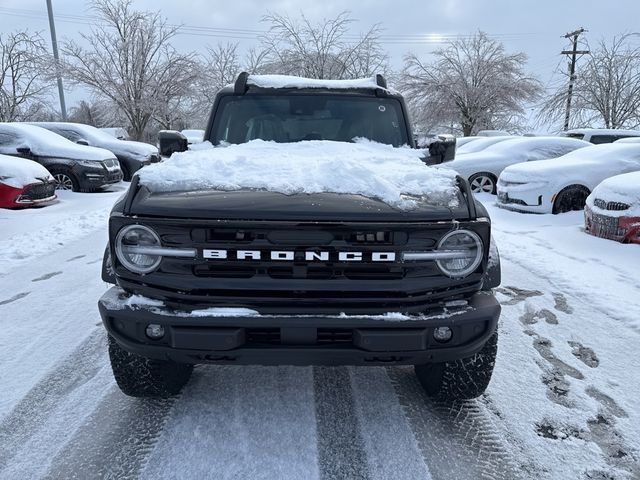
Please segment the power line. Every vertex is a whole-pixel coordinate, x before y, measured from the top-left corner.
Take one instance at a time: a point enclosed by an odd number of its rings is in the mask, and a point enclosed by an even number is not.
[[[239,40],[253,40],[267,34],[269,30],[214,27],[168,24],[169,27],[177,29],[177,33],[181,35],[227,38]],[[415,33],[413,34],[382,34],[377,37],[380,41],[389,44],[437,44],[452,40],[467,39],[473,38],[475,34],[425,33]],[[101,23],[98,17],[93,16],[66,14],[56,14],[56,20],[60,22],[93,26]],[[0,13],[25,18],[44,19],[46,14],[37,10],[0,7]],[[515,33],[498,33],[487,35],[491,38],[502,40],[514,40],[540,34],[532,33],[517,32]],[[344,39],[349,40],[360,40],[360,36],[353,34],[345,34]]]

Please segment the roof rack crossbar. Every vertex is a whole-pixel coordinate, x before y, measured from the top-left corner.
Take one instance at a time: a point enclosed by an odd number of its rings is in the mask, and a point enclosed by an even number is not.
[[[247,80],[249,76],[248,72],[242,71],[238,76],[235,82],[234,87],[234,95],[244,95],[247,90]]]

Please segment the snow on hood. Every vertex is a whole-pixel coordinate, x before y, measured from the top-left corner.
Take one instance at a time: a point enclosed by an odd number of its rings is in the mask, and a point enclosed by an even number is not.
[[[8,131],[15,134],[19,137],[16,147],[29,147],[34,154],[44,156],[67,158],[77,160],[102,161],[108,159],[115,158],[113,153],[105,149],[79,145],[71,141],[44,128],[32,125],[20,123],[6,123],[0,125],[0,131]]]
[[[280,75],[248,75],[247,84],[263,88],[297,88],[301,89],[306,88],[345,89],[378,89],[382,87],[377,85],[375,77],[341,80],[314,79],[294,76]]]
[[[640,216],[640,171],[613,176],[605,180],[596,187],[587,199],[587,204],[594,212],[609,216]],[[630,205],[630,208],[626,210],[607,210],[599,208],[593,204],[596,199],[600,199],[606,202],[618,202]]]
[[[174,154],[168,161],[150,166],[138,172],[141,184],[145,185],[153,192],[208,190],[229,191],[247,189],[264,190],[286,194],[330,192],[334,193],[357,194],[381,200],[390,205],[403,209],[415,209],[416,201],[402,195],[425,196],[430,203],[450,207],[458,207],[458,200],[455,172],[427,167],[420,159],[426,152],[408,147],[395,148],[391,146],[364,140],[353,143],[326,141],[305,141],[294,143],[279,143],[254,140],[247,143]]]
[[[9,186],[16,188],[21,188],[26,185],[44,180],[53,181],[51,174],[41,165],[31,160],[4,155],[0,155],[0,182]]]
[[[631,144],[606,144],[596,145],[573,151],[550,162],[546,161],[535,161],[509,166],[503,171],[501,176],[504,180],[521,182],[536,181],[550,181],[558,178],[578,176],[585,184],[591,188],[607,177],[618,174],[636,170],[640,170],[640,144],[629,143]]]

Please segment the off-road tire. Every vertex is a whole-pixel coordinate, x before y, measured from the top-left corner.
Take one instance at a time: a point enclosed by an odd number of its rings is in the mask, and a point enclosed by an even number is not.
[[[572,185],[565,188],[559,192],[555,199],[553,207],[553,214],[565,213],[566,212],[583,210],[586,203],[586,199],[591,192],[585,187],[580,185]]]
[[[481,172],[473,174],[469,178],[469,183],[473,193],[489,193],[495,195],[497,191],[497,181],[496,177],[492,174],[488,172]]]
[[[116,382],[123,393],[132,397],[166,398],[178,394],[184,385],[189,381],[194,365],[183,364],[162,360],[151,359],[127,352],[109,334],[108,339],[109,357]]]
[[[473,356],[449,362],[427,364],[414,366],[417,377],[428,396],[437,400],[448,402],[471,399],[475,398],[483,394],[488,386],[492,375],[497,352],[498,332],[496,331],[487,341],[481,350]]]

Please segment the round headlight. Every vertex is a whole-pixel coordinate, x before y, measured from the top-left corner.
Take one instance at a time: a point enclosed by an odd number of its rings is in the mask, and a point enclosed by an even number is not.
[[[161,247],[161,243],[157,234],[151,229],[142,225],[130,225],[121,229],[116,238],[115,248],[117,257],[120,262],[124,267],[132,272],[139,274],[144,274],[149,273],[156,269],[161,261],[161,256],[152,254],[144,251],[150,247]]]
[[[482,261],[483,255],[483,246],[481,238],[474,232],[467,230],[456,230],[445,235],[438,244],[437,251],[443,253],[450,253],[450,258],[446,258],[438,259],[436,262],[441,271],[446,275],[453,278],[460,278],[465,277],[475,271]]]

